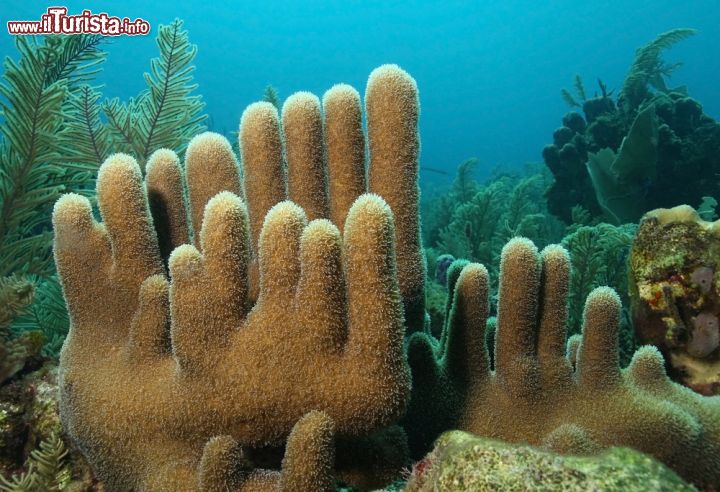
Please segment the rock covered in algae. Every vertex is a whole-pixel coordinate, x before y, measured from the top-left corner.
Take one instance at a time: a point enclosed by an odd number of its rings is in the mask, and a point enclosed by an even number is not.
[[[646,455],[628,448],[611,448],[596,456],[563,456],[525,445],[516,445],[479,437],[460,431],[450,431],[439,437],[434,450],[416,465],[408,482],[406,490],[415,492],[469,490],[481,492],[486,491],[585,491],[589,490],[609,492],[655,491],[693,491],[697,489],[682,480],[671,470],[661,463]]]
[[[704,395],[720,394],[720,262],[720,221],[705,222],[692,207],[684,205],[668,209],[660,209],[647,213],[642,219],[631,251],[630,262],[630,295],[633,320],[639,342],[657,346],[666,358],[670,375],[677,381]]]

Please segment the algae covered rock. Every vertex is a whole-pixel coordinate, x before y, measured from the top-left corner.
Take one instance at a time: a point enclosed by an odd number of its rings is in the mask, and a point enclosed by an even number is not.
[[[434,450],[415,466],[406,490],[419,492],[440,490],[445,491],[463,490],[484,491],[523,491],[527,490],[542,491],[621,491],[626,492],[651,490],[656,491],[694,491],[694,487],[682,481],[673,471],[654,459],[637,451],[627,448],[610,448],[601,454],[593,456],[569,456],[559,455],[525,445],[515,445],[478,437],[461,431],[452,431],[444,434],[438,439]]]
[[[704,221],[693,208],[684,205],[669,209],[660,209],[650,212],[643,217],[630,255],[630,296],[633,319],[637,336],[640,342],[657,346],[666,358],[670,375],[679,382],[705,395],[720,394],[720,277],[720,221],[712,222]]]

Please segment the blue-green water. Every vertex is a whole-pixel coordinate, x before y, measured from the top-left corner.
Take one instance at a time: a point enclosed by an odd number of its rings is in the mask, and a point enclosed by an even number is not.
[[[497,165],[519,165],[531,161],[541,161],[541,152],[567,107],[558,94],[562,87],[571,87],[574,74],[581,74],[591,95],[598,77],[617,93],[637,47],[676,27],[698,28],[698,35],[679,44],[665,55],[669,62],[681,61],[685,64],[674,73],[671,83],[688,85],[691,96],[702,103],[707,115],[720,117],[720,92],[716,91],[720,57],[712,55],[720,44],[720,3],[714,0],[608,0],[568,1],[507,0],[502,2],[280,1],[247,2],[149,1],[106,2],[73,0],[63,4],[75,15],[83,9],[124,17],[148,19],[153,29],[148,37],[121,37],[111,42],[109,58],[99,82],[104,83],[103,95],[126,100],[144,88],[142,73],[149,69],[149,59],[158,55],[154,42],[159,24],[167,24],[177,17],[183,19],[191,41],[198,46],[195,77],[216,131],[235,131],[243,108],[261,97],[266,84],[275,86],[283,98],[298,90],[310,90],[320,95],[335,82],[348,82],[363,92],[368,73],[381,63],[398,63],[417,79],[421,93],[422,166],[446,169],[452,175],[458,162],[473,155],[481,159],[480,175]],[[3,31],[7,20],[38,19],[50,4],[36,1],[5,0],[0,8]],[[0,35],[0,54],[15,56],[11,35]],[[424,173],[423,181],[451,178]]]

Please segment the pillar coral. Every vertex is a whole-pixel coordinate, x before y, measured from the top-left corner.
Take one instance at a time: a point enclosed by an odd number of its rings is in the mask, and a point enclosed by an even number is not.
[[[621,311],[620,299],[609,287],[598,288],[589,295],[585,307],[582,339],[574,339],[566,353],[567,299],[570,267],[568,253],[560,246],[549,246],[540,253],[528,239],[515,238],[502,251],[494,369],[490,364],[484,335],[488,312],[489,273],[481,264],[467,264],[460,273],[450,294],[454,296],[441,341],[422,333],[411,336],[408,355],[413,374],[413,395],[404,424],[409,431],[411,450],[417,455],[424,454],[438,433],[446,429],[460,429],[485,437],[546,447],[561,453],[589,453],[611,446],[627,446],[652,455],[701,488],[714,488],[720,481],[720,398],[701,396],[667,378],[659,350],[648,346],[638,349],[629,367],[621,371],[618,360],[618,333]]]
[[[71,319],[71,328],[60,357],[61,417],[65,429],[109,488],[125,490],[265,490],[323,490],[332,486],[332,438],[363,439],[397,421],[405,411],[410,389],[409,369],[403,351],[403,295],[412,299],[422,315],[422,286],[417,205],[417,89],[411,77],[395,66],[383,66],[371,74],[367,97],[372,173],[390,176],[399,165],[405,176],[378,195],[361,186],[365,170],[360,151],[341,158],[323,148],[358,147],[363,140],[359,117],[340,121],[334,108],[343,103],[360,115],[359,97],[347,90],[331,90],[323,100],[328,109],[324,140],[318,99],[301,93],[285,103],[282,132],[276,109],[267,103],[252,104],[243,115],[240,129],[244,182],[228,141],[211,132],[197,136],[188,146],[184,171],[173,153],[162,149],[151,156],[145,179],[133,157],[115,153],[101,166],[96,186],[102,224],[94,219],[89,201],[76,194],[65,195],[57,202],[53,213],[55,258]],[[282,474],[254,471],[244,451],[248,447],[283,445],[288,438]],[[336,174],[355,174],[354,186],[328,186],[325,178]],[[343,220],[342,233],[324,215]],[[287,151],[289,171],[283,163],[282,144]],[[395,219],[388,204],[399,204]]]

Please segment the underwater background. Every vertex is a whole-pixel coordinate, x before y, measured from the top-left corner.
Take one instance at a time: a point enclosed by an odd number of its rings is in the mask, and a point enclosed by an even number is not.
[[[148,20],[153,30],[150,36],[120,37],[104,48],[111,54],[96,81],[105,85],[103,95],[125,99],[138,93],[143,86],[142,74],[155,51],[154,37],[158,25],[181,17],[198,48],[194,78],[205,101],[211,129],[225,133],[236,130],[243,107],[259,98],[267,84],[274,85],[282,99],[301,89],[320,94],[329,88],[327,81],[344,82],[361,89],[370,70],[384,63],[396,63],[412,73],[421,88],[421,103],[422,165],[451,172],[459,162],[474,155],[482,161],[477,175],[483,179],[495,165],[516,166],[540,160],[542,148],[566,108],[557,91],[571,84],[576,73],[585,79],[589,94],[596,92],[596,79],[601,78],[609,88],[618,91],[636,49],[659,34],[676,27],[693,27],[700,34],[673,48],[668,58],[684,62],[675,74],[672,83],[687,85],[709,116],[720,116],[720,98],[712,74],[720,73],[720,59],[710,55],[720,41],[720,5],[712,0],[696,0],[681,3],[670,0],[549,1],[512,0],[501,2],[411,2],[361,1],[354,2],[290,1],[213,3],[124,1],[117,3],[72,1],[62,4],[78,14],[82,9]],[[3,3],[1,21],[39,18],[49,4],[11,0]],[[10,35],[0,37],[0,55],[13,54],[13,39]],[[422,183],[450,180],[445,176],[423,172]]]
[[[69,15],[87,10],[149,21],[148,36],[13,36],[4,32],[7,21],[38,20],[50,5],[12,0],[0,6],[0,110],[0,492],[36,490],[720,490],[720,90],[720,3],[715,1],[293,2],[68,2]],[[285,279],[300,264],[317,273],[318,292],[301,283],[275,305],[257,270]],[[250,265],[234,279],[248,291],[221,290],[224,270],[192,270],[201,248],[203,258]],[[264,334],[227,349],[208,328],[240,321]],[[168,381],[201,374],[205,382],[167,397]],[[336,325],[328,339],[286,336],[284,328],[301,326],[311,334]],[[373,319],[362,332],[344,312]],[[107,231],[113,257],[93,242]],[[279,204],[288,195],[312,221],[306,228],[299,208]],[[299,244],[302,231],[304,253],[271,245]],[[187,338],[172,331],[189,319]],[[267,264],[258,266],[266,233]]]

